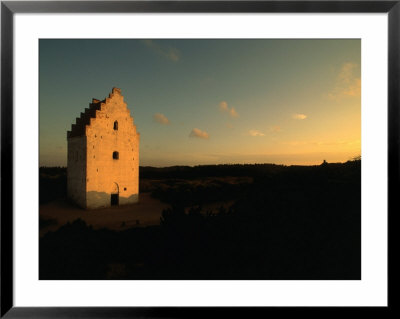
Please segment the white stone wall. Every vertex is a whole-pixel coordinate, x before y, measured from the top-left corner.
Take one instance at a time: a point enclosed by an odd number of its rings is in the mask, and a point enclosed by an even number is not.
[[[136,130],[134,123],[126,104],[124,101],[119,89],[113,89],[113,91],[102,105],[100,110],[96,111],[96,117],[90,120],[90,125],[86,126],[87,150],[86,181],[86,207],[91,208],[106,207],[111,205],[111,194],[119,191],[119,205],[138,202],[139,196],[139,134]],[[113,159],[113,152],[118,152],[120,159]],[[118,121],[118,130],[114,130],[114,122]]]
[[[80,206],[86,209],[86,178],[85,180],[86,172],[86,136],[79,136],[79,137],[68,138],[68,150],[67,152],[68,156],[67,161],[67,185],[68,197]]]

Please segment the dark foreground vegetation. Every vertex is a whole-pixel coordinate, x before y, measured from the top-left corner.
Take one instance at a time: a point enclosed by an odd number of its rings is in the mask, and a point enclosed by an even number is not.
[[[169,203],[171,207],[163,211],[159,226],[133,228],[119,232],[106,229],[94,230],[80,219],[65,225],[55,232],[50,232],[40,239],[40,279],[271,279],[361,279],[361,160],[355,160],[340,164],[325,164],[318,166],[226,165],[166,168],[162,169],[141,167],[140,174],[144,189],[151,192],[153,196]],[[207,203],[229,201],[231,206],[212,210],[205,208]],[[59,168],[58,180],[64,182],[65,169]],[[41,195],[48,184],[40,182]],[[44,177],[47,167],[39,172]],[[59,186],[60,197],[64,186]]]

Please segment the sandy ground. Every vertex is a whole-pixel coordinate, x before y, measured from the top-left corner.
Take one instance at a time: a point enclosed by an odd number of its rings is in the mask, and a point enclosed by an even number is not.
[[[151,197],[149,193],[141,193],[139,203],[136,204],[90,210],[85,210],[71,204],[66,200],[60,200],[40,205],[39,210],[40,217],[43,219],[51,219],[57,222],[40,229],[40,237],[49,231],[54,231],[66,223],[80,218],[95,229],[106,228],[116,230],[122,230],[136,226],[139,227],[159,224],[162,210],[168,206],[168,204],[163,203],[158,200]]]
[[[170,206],[169,205],[151,197],[149,193],[141,193],[139,199],[139,203],[135,204],[96,209],[90,210],[85,210],[74,205],[66,200],[62,199],[51,202],[39,206],[39,214],[42,220],[51,220],[50,224],[40,229],[40,237],[44,236],[47,232],[56,230],[67,223],[80,218],[95,229],[105,228],[115,230],[124,230],[133,227],[141,227],[155,225],[159,225],[162,210]],[[217,212],[222,205],[227,209],[235,201],[211,203],[203,206],[203,212],[210,211]]]

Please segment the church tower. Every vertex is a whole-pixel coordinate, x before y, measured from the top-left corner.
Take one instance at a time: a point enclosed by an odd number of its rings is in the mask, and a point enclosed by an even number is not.
[[[67,132],[68,149],[67,172],[68,197],[83,208],[95,208],[139,202],[139,142],[140,136],[121,93],[120,89],[114,87],[108,97],[101,101],[94,99],[72,126],[71,131]]]

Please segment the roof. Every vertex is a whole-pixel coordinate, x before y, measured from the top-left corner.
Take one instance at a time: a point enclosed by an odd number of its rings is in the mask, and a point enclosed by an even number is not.
[[[71,130],[67,132],[67,138],[69,138],[81,136],[85,136],[86,132],[86,125],[90,125],[90,118],[96,118],[96,111],[101,109],[101,105],[105,103],[107,99],[100,100],[93,98],[91,103],[89,104],[89,108],[85,108],[85,112],[80,114],[80,117],[76,118],[76,123],[72,125]],[[121,93],[120,89],[114,87],[109,95],[109,99],[115,92]]]

